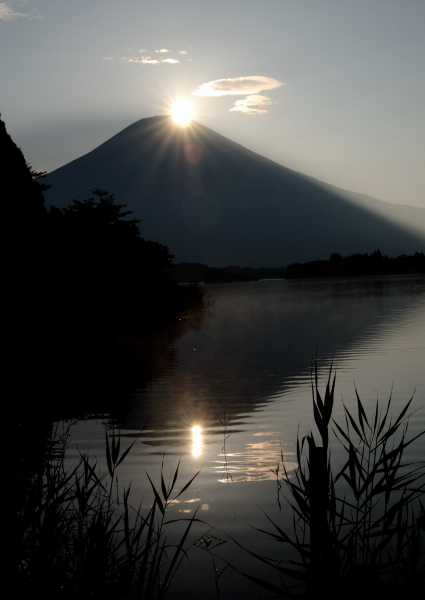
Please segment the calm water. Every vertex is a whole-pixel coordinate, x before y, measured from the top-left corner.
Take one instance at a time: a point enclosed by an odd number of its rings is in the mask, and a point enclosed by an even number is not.
[[[120,411],[116,423],[129,443],[143,430],[130,455],[122,466],[120,481],[126,483],[131,480],[134,504],[143,496],[146,507],[152,502],[145,469],[158,484],[162,460],[168,474],[182,458],[179,481],[181,486],[201,468],[201,472],[180,502],[170,507],[170,517],[188,517],[199,506],[198,516],[216,528],[214,535],[228,540],[231,535],[253,551],[282,558],[286,550],[249,526],[269,528],[262,510],[290,529],[290,513],[284,504],[280,515],[276,501],[276,481],[271,469],[276,467],[282,447],[288,470],[292,467],[298,426],[303,436],[310,426],[314,432],[310,383],[311,360],[317,346],[323,382],[332,360],[337,372],[335,419],[342,421],[342,398],[348,407],[355,407],[355,386],[364,403],[372,412],[376,399],[387,400],[392,390],[394,415],[415,392],[413,409],[425,405],[425,277],[398,278],[298,281],[275,280],[210,286],[209,290],[215,296],[215,307],[204,314],[181,322],[170,335],[163,332],[158,337],[150,371],[153,378],[146,386],[146,376]],[[193,597],[200,593],[206,598],[216,598],[211,557],[197,548],[191,548],[191,563],[185,563],[175,583],[175,597]],[[100,461],[104,461],[104,421],[88,419],[73,425],[69,461],[77,458],[76,441],[81,449],[90,447]],[[220,578],[221,597],[258,598],[260,592],[228,569]],[[230,542],[220,547],[219,554],[237,566],[259,576],[269,573]],[[421,409],[411,420],[411,435],[425,427],[425,409]],[[423,441],[408,449],[407,458],[422,460]],[[198,524],[193,532],[192,541],[208,531],[207,525]],[[342,460],[342,453],[334,446],[334,465]],[[144,355],[140,352],[132,355],[133,369],[138,370],[137,358]]]

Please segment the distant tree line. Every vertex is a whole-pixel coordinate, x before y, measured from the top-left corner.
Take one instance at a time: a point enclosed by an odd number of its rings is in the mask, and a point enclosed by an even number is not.
[[[404,254],[394,258],[383,255],[379,249],[370,254],[366,253],[362,254],[358,253],[344,256],[338,253],[332,253],[329,260],[319,260],[302,263],[293,263],[285,267],[260,267],[260,268],[232,266],[213,268],[201,263],[179,263],[175,267],[171,276],[177,281],[184,282],[197,282],[214,283],[248,281],[257,281],[261,279],[276,279],[283,278],[290,279],[320,277],[346,277],[368,275],[425,274],[425,256],[423,252],[417,252],[413,255]]]
[[[276,279],[284,277],[284,267],[265,267],[255,268],[251,267],[229,266],[217,268],[213,268],[201,263],[195,263],[183,262],[175,265],[171,276],[174,280],[182,282],[203,282],[208,283],[238,281],[257,281],[260,279]]]
[[[328,260],[320,260],[303,263],[295,263],[288,265],[285,269],[285,278],[290,279],[318,277],[346,277],[366,275],[425,274],[425,256],[423,252],[417,252],[413,255],[403,255],[393,258],[383,255],[378,248],[370,254],[352,254],[348,256],[342,256],[338,253],[333,253]]]

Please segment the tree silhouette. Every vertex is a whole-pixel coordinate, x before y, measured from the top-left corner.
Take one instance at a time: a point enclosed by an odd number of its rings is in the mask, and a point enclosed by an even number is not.
[[[114,195],[104,190],[92,189],[93,196],[83,201],[75,200],[67,207],[62,209],[52,207],[48,213],[49,232],[51,251],[49,255],[52,277],[62,307],[66,306],[75,319],[82,324],[89,318],[91,324],[108,322],[108,326],[139,324],[149,315],[149,321],[154,322],[171,315],[176,308],[174,304],[179,293],[179,287],[168,280],[167,271],[173,264],[168,248],[160,243],[142,239],[139,229],[139,220],[131,217],[132,211],[126,210],[126,205],[116,204]],[[96,310],[87,310],[95,305]]]
[[[6,129],[5,123],[0,119],[0,147],[2,151],[2,169],[3,175],[1,183],[1,197],[10,199],[6,206],[3,203],[3,210],[6,209],[9,215],[19,219],[21,226],[31,223],[33,225],[38,222],[43,218],[45,212],[43,191],[48,188],[41,186],[34,175],[44,175],[31,170],[27,163],[22,152],[11,138]]]

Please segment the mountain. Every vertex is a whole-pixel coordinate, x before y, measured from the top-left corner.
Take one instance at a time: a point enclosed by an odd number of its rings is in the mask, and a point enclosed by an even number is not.
[[[393,256],[425,250],[425,209],[393,205],[362,195],[340,189],[289,169],[257,154],[197,123],[184,128],[177,125],[167,115],[137,121],[89,153],[52,172],[44,181],[52,187],[45,193],[47,205],[66,206],[73,200],[90,197],[90,188],[106,189],[115,195],[119,203],[126,204],[141,221],[141,236],[168,245],[177,262],[200,262],[213,266],[235,265],[278,266],[294,262],[328,258],[333,251],[344,254],[373,252],[378,247],[383,254]]]

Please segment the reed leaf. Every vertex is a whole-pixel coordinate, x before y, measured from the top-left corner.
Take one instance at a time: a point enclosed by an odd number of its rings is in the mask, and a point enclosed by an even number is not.
[[[167,570],[164,580],[163,586],[165,591],[167,589],[175,573],[175,567],[178,559],[183,549],[184,544],[191,528],[195,519],[198,509],[198,507],[195,511],[193,516],[190,520],[182,537],[181,538],[173,556],[171,563]]]
[[[383,419],[380,424],[378,431],[376,435],[376,439],[378,439],[385,425],[387,417],[388,417],[389,410],[392,398],[392,389],[391,392],[387,405],[386,411]]]
[[[356,432],[362,441],[366,441],[359,428],[347,408],[344,405],[344,409],[348,417],[353,428]]]
[[[357,389],[355,387],[356,400],[357,398],[358,413],[360,425],[364,436],[365,434],[364,426],[364,422],[366,423],[370,430],[370,428],[366,414],[359,396]]]
[[[110,476],[113,477],[113,470],[111,456],[111,452],[110,448],[109,441],[106,429],[105,428],[106,448],[106,454],[108,471]]]
[[[183,494],[188,488],[201,471],[199,470],[184,486],[180,491],[174,498],[173,501],[175,500]]]

